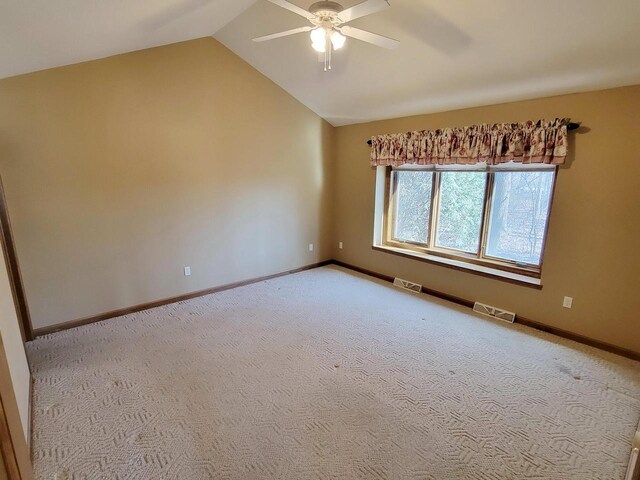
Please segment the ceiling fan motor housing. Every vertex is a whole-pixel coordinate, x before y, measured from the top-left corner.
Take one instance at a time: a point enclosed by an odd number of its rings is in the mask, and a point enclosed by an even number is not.
[[[309,12],[315,15],[319,19],[325,20],[332,21],[338,20],[337,15],[345,9],[339,3],[331,1],[320,1],[310,5]]]

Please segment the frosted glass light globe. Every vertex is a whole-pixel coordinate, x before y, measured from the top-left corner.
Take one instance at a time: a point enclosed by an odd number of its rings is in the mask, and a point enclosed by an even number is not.
[[[346,37],[339,32],[337,31],[333,31],[331,35],[331,40],[334,50],[338,50],[344,46],[346,39]]]

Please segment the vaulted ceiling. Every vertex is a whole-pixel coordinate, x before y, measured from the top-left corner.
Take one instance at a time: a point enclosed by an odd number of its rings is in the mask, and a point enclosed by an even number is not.
[[[0,78],[114,55],[212,35],[254,3],[256,0],[1,0],[0,5]]]
[[[250,41],[254,37],[306,25],[305,19],[264,0],[140,0],[109,2],[98,0],[33,0],[3,2],[0,6],[0,77],[43,69],[213,34],[218,40],[318,114],[337,125],[552,95],[640,83],[640,2],[636,0],[493,0],[486,2],[463,0],[390,0],[391,9],[353,21],[354,26],[398,39],[402,44],[393,52],[349,39],[345,47],[334,55],[332,71],[325,73],[306,33],[259,44]],[[307,9],[313,0],[292,0],[297,5]],[[357,4],[361,0],[343,0],[345,8]]]

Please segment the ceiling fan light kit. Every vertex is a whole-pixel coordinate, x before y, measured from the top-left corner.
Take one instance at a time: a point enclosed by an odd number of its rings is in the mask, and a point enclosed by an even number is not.
[[[368,0],[345,10],[339,3],[331,1],[320,1],[312,4],[308,11],[285,0],[267,0],[272,3],[306,18],[312,25],[252,39],[256,42],[261,42],[305,32],[310,32],[312,49],[320,53],[324,53],[324,72],[331,70],[331,57],[332,51],[341,49],[349,37],[389,49],[395,48],[400,44],[396,40],[353,27],[344,24],[354,20],[380,11],[390,6],[387,0]]]

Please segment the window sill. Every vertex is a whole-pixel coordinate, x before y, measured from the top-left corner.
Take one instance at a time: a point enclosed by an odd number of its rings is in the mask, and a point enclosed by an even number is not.
[[[474,264],[462,261],[428,254],[390,246],[382,245],[372,245],[374,250],[390,253],[454,269],[476,274],[538,289],[542,289],[542,282],[540,278],[536,278],[525,275],[510,272],[486,266]]]

